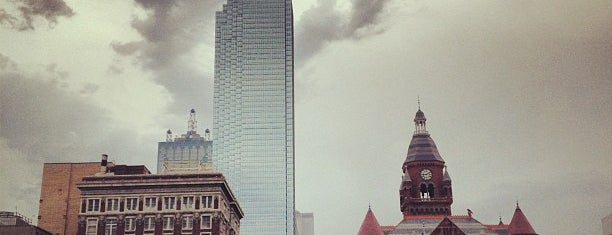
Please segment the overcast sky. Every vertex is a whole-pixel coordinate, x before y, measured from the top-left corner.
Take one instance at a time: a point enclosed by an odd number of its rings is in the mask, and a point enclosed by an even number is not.
[[[612,212],[612,26],[612,1],[586,1],[474,0],[470,1],[404,0],[300,0],[294,2],[296,55],[296,208],[303,212],[314,212],[316,234],[356,234],[370,204],[381,225],[396,225],[401,219],[398,194],[402,167],[411,137],[418,96],[428,121],[428,128],[452,176],[454,196],[453,214],[465,214],[468,207],[482,223],[497,223],[500,215],[509,224],[517,199],[537,233],[543,234],[601,234],[601,219]],[[158,142],[164,139],[167,128],[179,133],[186,132],[188,112],[192,107],[198,111],[199,131],[212,127],[212,102],[214,51],[214,11],[221,9],[222,1],[179,0],[154,2],[141,0],[73,1],[0,0],[0,210],[17,210],[35,220],[37,213],[43,162],[98,161],[101,153],[109,153],[111,161],[120,164],[144,164],[154,172]]]

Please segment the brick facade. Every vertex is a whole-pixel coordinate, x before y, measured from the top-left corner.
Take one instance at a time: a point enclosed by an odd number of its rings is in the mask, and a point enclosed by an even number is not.
[[[65,235],[71,235],[76,234],[76,227],[71,225],[77,224],[80,205],[80,192],[76,185],[85,176],[90,176],[100,171],[100,162],[88,162],[84,163],[44,163],[39,206],[38,226],[54,234]]]

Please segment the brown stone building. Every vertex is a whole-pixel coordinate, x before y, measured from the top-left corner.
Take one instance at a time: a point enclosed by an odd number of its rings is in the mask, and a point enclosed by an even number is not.
[[[80,207],[80,192],[76,185],[86,176],[90,176],[100,171],[100,162],[85,162],[81,163],[44,163],[41,187],[41,192],[39,204],[38,226],[50,232],[55,235],[72,235],[76,234],[76,227],[71,225],[77,224],[78,220],[78,214]]]
[[[143,171],[143,166],[121,166],[122,171],[118,171],[118,165],[107,169],[102,168],[102,172],[92,176],[84,177],[78,187],[81,192],[79,215],[78,223],[70,224],[78,231],[74,234],[83,235],[103,235],[107,234],[162,235],[170,234],[179,235],[239,235],[240,220],[244,215],[223,175],[209,170],[168,172],[167,174],[154,175]]]
[[[446,168],[445,162],[439,153],[436,145],[426,129],[426,119],[424,114],[419,108],[414,119],[415,125],[415,130],[409,146],[407,155],[402,165],[402,179],[399,190],[400,202],[400,209],[404,217],[397,225],[389,226],[380,226],[370,208],[367,212],[360,229],[357,235],[405,235],[418,234],[441,235],[537,235],[517,203],[513,217],[509,224],[505,224],[500,220],[499,224],[489,225],[483,224],[472,217],[472,213],[468,209],[468,215],[452,215],[451,206],[453,202],[452,183],[450,175]]]

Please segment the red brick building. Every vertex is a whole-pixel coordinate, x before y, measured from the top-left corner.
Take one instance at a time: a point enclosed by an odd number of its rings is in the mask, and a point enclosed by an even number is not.
[[[37,225],[41,228],[55,235],[72,235],[76,234],[76,227],[71,225],[77,224],[80,205],[80,192],[76,185],[86,176],[90,176],[100,171],[100,162],[84,162],[82,163],[45,163],[43,167],[43,171],[39,204],[39,212]]]
[[[106,169],[102,166],[101,172],[91,176],[83,177],[82,182],[77,185],[81,192],[80,206],[78,219],[78,223],[70,224],[76,229],[78,235],[132,234],[137,235],[164,235],[168,234],[179,235],[191,234],[196,235],[238,235],[240,223],[243,213],[235,197],[222,174],[210,171],[180,171],[173,173],[156,175],[152,174],[143,166],[116,166]]]
[[[419,109],[414,117],[415,131],[409,146],[407,155],[402,167],[403,176],[399,191],[400,199],[400,209],[403,215],[403,220],[395,226],[380,226],[370,208],[367,213],[357,235],[401,235],[420,234],[445,235],[537,235],[524,214],[517,204],[515,211],[510,224],[504,224],[500,221],[497,225],[484,225],[472,217],[472,213],[468,209],[468,215],[452,215],[451,206],[453,202],[452,181],[446,167],[445,162],[438,152],[437,147],[426,129],[426,119],[424,113]]]

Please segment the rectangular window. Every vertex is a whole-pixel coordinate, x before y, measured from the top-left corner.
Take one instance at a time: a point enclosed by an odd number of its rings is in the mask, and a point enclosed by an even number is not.
[[[182,230],[191,230],[193,227],[193,216],[189,215],[184,215],[182,219]]]
[[[147,231],[153,231],[155,228],[155,217],[151,216],[148,216],[144,218],[144,230]]]
[[[97,230],[98,220],[95,218],[89,218],[87,219],[86,228],[86,235],[95,235],[97,234]]]
[[[203,232],[199,235],[210,235],[213,233],[207,232]]]
[[[135,223],[136,218],[134,217],[126,217],[125,220],[125,231],[128,232],[135,231],[136,225],[136,221]]]
[[[205,208],[213,208],[213,196],[202,196],[202,207]]]
[[[192,196],[185,196],[182,201],[183,209],[190,209],[194,208],[194,197]]]
[[[138,198],[127,198],[126,201],[126,210],[131,211],[137,210],[138,202]]]
[[[117,233],[117,219],[113,218],[108,218],[106,222],[105,233],[105,235],[116,235]]]
[[[174,209],[176,204],[175,197],[164,197],[164,209],[168,210],[173,209]]]
[[[107,199],[106,204],[106,211],[118,211],[119,209],[119,199],[115,198],[113,199]]]
[[[173,230],[174,228],[174,217],[172,216],[165,216],[167,217],[163,217],[163,230]]]
[[[204,229],[208,229],[212,228],[212,216],[210,215],[203,215],[201,218],[201,228]]]
[[[144,204],[145,210],[154,210],[157,206],[157,198],[153,197],[147,197],[146,199],[145,197],[145,202]]]
[[[100,209],[100,199],[88,199],[87,204],[87,210],[88,212],[95,211],[99,211]]]

